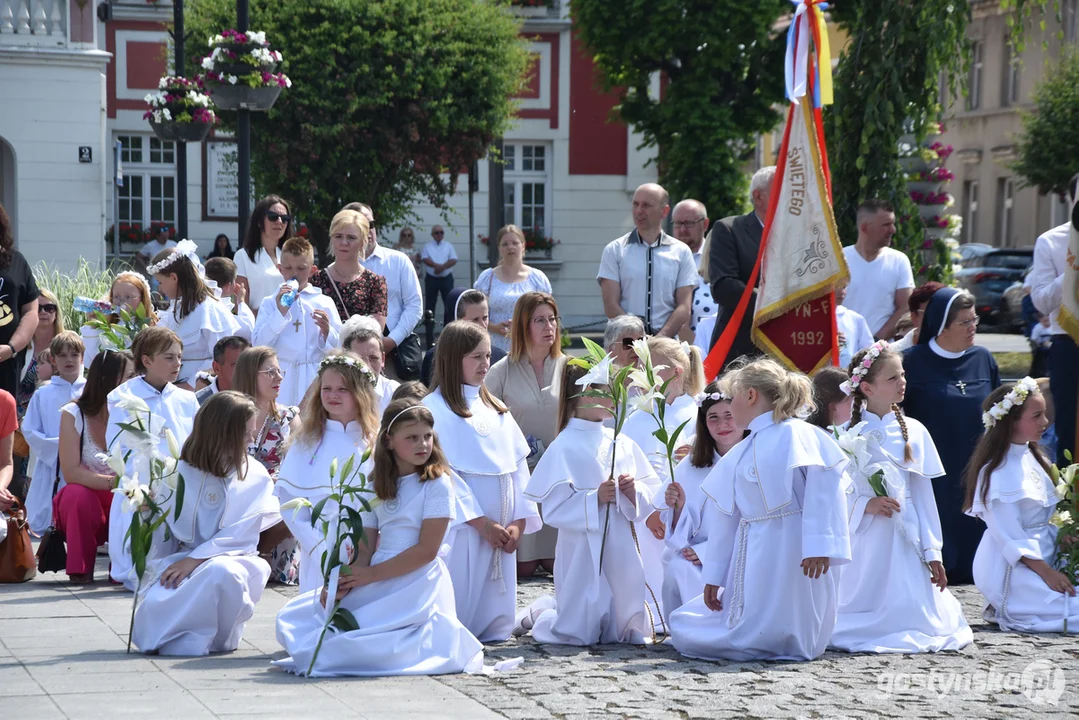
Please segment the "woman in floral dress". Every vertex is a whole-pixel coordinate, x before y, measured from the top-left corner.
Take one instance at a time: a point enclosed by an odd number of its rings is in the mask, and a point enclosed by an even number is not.
[[[282,461],[293,421],[298,414],[298,407],[278,406],[276,400],[283,376],[276,354],[273,349],[263,346],[256,346],[243,351],[237,360],[232,388],[249,396],[254,400],[258,409],[255,435],[249,442],[248,453],[260,461],[276,483],[278,469]],[[299,580],[299,555],[297,544],[285,524],[281,523],[262,532],[258,550],[271,567],[271,580],[288,585],[297,585]]]

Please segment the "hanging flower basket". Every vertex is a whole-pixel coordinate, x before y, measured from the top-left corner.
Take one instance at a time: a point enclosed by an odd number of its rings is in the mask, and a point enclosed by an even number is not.
[[[181,77],[165,76],[159,82],[159,91],[144,96],[149,108],[144,115],[144,119],[148,120],[156,136],[163,141],[202,142],[216,122],[216,116],[212,109],[213,104],[198,79],[190,80]]]
[[[923,221],[927,221],[945,214],[949,205],[941,203],[942,204],[927,204],[918,206],[920,216]]]
[[[255,111],[266,111],[272,108],[282,90],[280,86],[251,87],[237,84],[238,85],[217,85],[211,90],[214,101],[217,107],[222,110],[238,110],[243,109]]]
[[[162,141],[181,142],[200,142],[206,138],[213,126],[212,122],[194,122],[182,123],[170,121],[159,122],[151,118],[150,125],[156,137]]]
[[[930,194],[939,192],[944,183],[940,181],[908,181],[906,184],[909,192],[914,193]]]

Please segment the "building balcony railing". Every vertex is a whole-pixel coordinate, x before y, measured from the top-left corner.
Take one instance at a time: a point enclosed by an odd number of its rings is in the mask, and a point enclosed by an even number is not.
[[[511,0],[511,11],[517,15],[526,18],[557,18],[561,16],[561,7],[563,3],[559,0]]]
[[[69,4],[72,0],[0,0],[0,46],[48,48],[66,48],[71,40],[69,21]],[[93,15],[93,8],[88,4],[87,12]]]

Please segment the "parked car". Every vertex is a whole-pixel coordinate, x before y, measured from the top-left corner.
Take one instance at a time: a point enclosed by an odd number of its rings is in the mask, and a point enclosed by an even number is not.
[[[1027,294],[1024,285],[1031,268],[1028,268],[1023,274],[1021,279],[1011,284],[1002,294],[999,322],[1001,326],[1011,332],[1026,334],[1027,327],[1023,315],[1022,303],[1024,298]]]
[[[960,263],[964,268],[973,260],[978,258],[995,249],[990,245],[982,243],[967,243],[960,246],[958,251],[960,256]]]
[[[975,298],[975,308],[981,321],[998,326],[1002,320],[1002,300],[1004,292],[1014,283],[1022,280],[1025,272],[1033,265],[1033,248],[1015,248],[999,249],[995,248],[971,258],[955,276],[958,286],[971,292]]]

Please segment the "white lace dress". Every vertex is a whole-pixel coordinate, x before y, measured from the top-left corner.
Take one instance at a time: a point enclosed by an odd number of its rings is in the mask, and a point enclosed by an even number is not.
[[[443,674],[482,669],[482,645],[456,618],[453,585],[441,556],[410,573],[350,590],[340,604],[353,614],[360,629],[346,632],[327,631],[311,676],[374,676]],[[453,485],[447,475],[422,483],[415,474],[399,478],[397,498],[377,504],[372,513],[362,513],[364,527],[379,530],[378,549],[370,560],[373,567],[418,544],[422,523],[427,518],[456,518]],[[274,663],[296,674],[307,674],[325,623],[325,608],[320,602],[321,588],[297,596],[280,611],[277,618],[277,639],[291,656]]]

